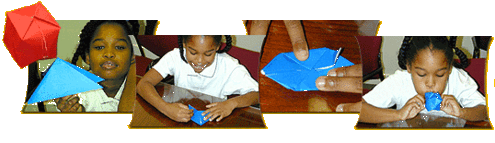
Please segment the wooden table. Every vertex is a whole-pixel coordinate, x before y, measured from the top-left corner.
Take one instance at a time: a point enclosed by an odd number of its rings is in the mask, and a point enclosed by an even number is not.
[[[362,98],[362,94],[338,92],[326,92],[318,91],[296,92],[285,88],[274,81],[263,75],[260,75],[260,103],[262,112],[308,112],[308,101],[313,98],[325,100],[331,110],[335,111],[336,106],[341,103],[359,102]],[[354,36],[358,34],[358,25],[353,21],[330,21],[322,20],[308,21],[304,20],[303,25],[307,41],[310,49],[325,47],[336,50],[340,47],[344,47],[344,51],[341,55],[355,64],[361,63],[360,49],[356,39]],[[264,68],[277,54],[285,52],[292,52],[292,45],[283,21],[277,20],[273,20],[270,25],[266,41],[264,45],[260,65],[260,69]],[[248,23],[247,28],[250,29],[250,23]]]
[[[415,117],[404,121],[406,125],[410,125],[413,127],[382,127],[382,124],[366,123],[362,122],[358,122],[355,127],[357,129],[405,129],[418,128],[439,129],[494,129],[489,121],[475,121],[477,122],[470,121],[466,121],[464,127],[443,127],[448,123],[455,119],[453,119],[444,117],[440,117],[435,119],[432,121],[424,122],[426,121],[419,119],[422,117],[419,115]],[[419,125],[418,122],[422,122]]]
[[[180,128],[185,127],[222,127],[261,128],[266,128],[266,127],[262,118],[261,111],[257,108],[251,107],[247,107],[234,109],[230,115],[219,122],[207,122],[201,126],[191,121],[186,123],[178,122],[172,120],[160,112],[146,101],[138,94],[136,100],[132,120],[129,126],[131,128],[149,128],[178,127]],[[162,95],[162,99],[170,103],[182,103],[186,105],[190,105],[194,107],[198,110],[206,110],[206,105],[210,103],[225,101],[219,98],[171,85],[167,84],[161,84],[156,86],[155,86],[159,94]]]

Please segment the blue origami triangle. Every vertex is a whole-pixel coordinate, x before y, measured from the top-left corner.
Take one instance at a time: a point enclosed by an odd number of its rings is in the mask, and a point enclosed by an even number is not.
[[[200,115],[205,111],[199,111],[195,109],[195,108],[190,105],[188,105],[189,107],[189,109],[193,109],[193,117],[192,115],[191,120],[201,126],[210,120],[204,120],[204,117],[209,114],[207,114],[203,116],[204,115]]]
[[[28,101],[28,104],[54,99],[71,95],[92,90],[104,88],[97,83],[105,80],[87,71],[69,63],[59,58],[57,58],[52,64],[45,75],[40,83]]]
[[[438,93],[429,92],[425,93],[425,106],[427,110],[427,111],[436,110],[440,111],[440,105],[443,100],[441,97],[442,96]]]
[[[264,75],[280,84],[286,88],[296,91],[301,91],[318,90],[315,84],[316,79],[321,76],[326,76],[328,71],[332,69],[342,67],[355,65],[345,58],[340,55],[335,65],[332,67],[324,69],[317,69],[319,68],[328,67],[333,65],[337,51],[333,50],[323,47],[324,48],[313,49],[309,50],[309,56],[307,60],[303,61],[298,61],[293,52],[282,53],[276,56],[262,70],[262,72]]]

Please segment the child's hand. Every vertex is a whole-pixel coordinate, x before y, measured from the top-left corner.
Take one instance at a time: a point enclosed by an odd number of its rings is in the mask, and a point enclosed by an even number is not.
[[[172,104],[168,104],[166,111],[166,115],[173,120],[179,122],[188,122],[191,118],[193,115],[193,109],[189,110],[189,107],[181,103],[170,103]]]
[[[414,117],[421,111],[425,109],[425,101],[424,96],[418,95],[416,95],[407,102],[399,111],[399,116],[400,120],[404,120],[409,119]]]
[[[77,95],[76,93],[75,95],[71,95],[55,99],[54,101],[57,103],[57,108],[62,112],[79,112],[83,110],[83,106],[82,105],[78,103],[80,99]]]
[[[318,78],[315,82],[317,88],[321,91],[338,91],[345,92],[362,93],[362,67],[361,63],[356,65],[333,69],[328,71],[327,76],[322,76]]]
[[[206,111],[202,113],[203,116],[208,113],[210,113],[203,119],[205,120],[210,119],[208,120],[212,121],[216,118],[217,118],[216,120],[217,122],[226,117],[230,115],[233,110],[234,110],[236,106],[228,100],[223,102],[218,102],[207,105],[206,107],[210,109],[204,110]]]
[[[448,114],[458,117],[461,115],[461,109],[462,109],[457,101],[454,96],[450,95],[441,95],[442,99],[443,99],[440,105],[441,112],[442,111],[443,111]]]

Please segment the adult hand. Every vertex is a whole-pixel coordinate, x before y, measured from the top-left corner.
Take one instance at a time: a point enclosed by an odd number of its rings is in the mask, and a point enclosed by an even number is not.
[[[338,68],[328,71],[327,76],[322,76],[318,78],[315,82],[317,88],[321,91],[338,91],[345,92],[362,93],[362,65],[360,64],[356,64],[356,65],[345,67]]]

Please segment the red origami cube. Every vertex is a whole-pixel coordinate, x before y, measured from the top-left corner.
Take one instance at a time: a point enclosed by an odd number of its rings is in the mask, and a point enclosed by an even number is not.
[[[38,60],[45,59],[56,58],[57,48],[57,43],[60,27],[54,18],[42,4],[39,1],[38,3],[11,11],[6,13],[7,19],[5,28],[3,41],[5,44],[11,55],[21,69],[22,68]]]

